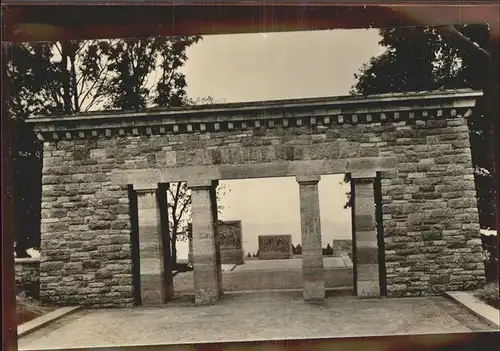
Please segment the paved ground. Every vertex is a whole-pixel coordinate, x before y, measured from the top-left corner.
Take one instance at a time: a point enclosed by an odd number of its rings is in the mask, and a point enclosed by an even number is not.
[[[159,259],[155,258],[142,258],[141,261],[141,272],[144,274],[155,274],[160,272],[160,264]],[[221,267],[223,272],[227,272],[232,270],[237,266],[234,264],[221,264]],[[186,262],[178,262],[181,263],[188,263]],[[262,261],[260,262],[264,262],[266,261]]]
[[[20,339],[19,344],[21,350],[49,348],[158,344],[163,343],[188,343],[253,340],[382,335],[487,331],[492,329],[465,310],[444,298],[358,299],[354,297],[332,297],[327,299],[324,306],[312,305],[304,302],[300,292],[281,292],[273,293],[229,294],[218,305],[199,307],[176,302],[164,308],[145,308],[97,310],[79,312]]]
[[[295,269],[302,270],[302,259],[280,259],[278,260],[251,260],[247,261],[242,265],[237,266],[232,270],[235,272],[245,271],[268,270],[284,270]],[[323,258],[323,262],[324,268],[347,268],[352,265],[349,258],[346,256],[345,258],[341,257],[327,257]]]
[[[284,259],[282,260],[250,260],[241,265],[229,268],[223,271],[223,287],[225,291],[245,291],[287,289],[302,289],[303,284],[302,277],[302,259]],[[352,268],[352,263],[347,255],[346,257],[329,257],[323,259],[325,270],[325,283],[327,288],[334,288],[343,287],[352,288],[353,281]],[[194,282],[193,272],[179,273],[174,278],[174,293],[179,295],[194,294]]]

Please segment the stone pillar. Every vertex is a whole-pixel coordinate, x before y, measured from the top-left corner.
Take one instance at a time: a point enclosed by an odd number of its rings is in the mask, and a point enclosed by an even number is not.
[[[193,246],[192,233],[192,229],[191,224],[188,224],[188,228],[187,230],[189,234],[188,241],[188,250],[189,248],[188,255],[188,263],[193,264]]]
[[[163,248],[161,258],[163,259],[164,269],[165,293],[165,298],[167,301],[172,299],[174,294],[173,275],[173,265],[171,247],[171,243],[169,223],[169,215],[167,191],[169,187],[168,183],[159,184],[157,192],[157,201],[160,213],[161,229],[162,227],[161,242]]]
[[[218,301],[220,297],[220,285],[217,261],[216,242],[216,233],[213,221],[214,216],[213,207],[214,202],[212,198],[213,193],[212,188],[213,186],[211,181],[188,183],[191,193],[193,252],[194,278],[195,298],[195,304],[201,305],[214,303]]]
[[[217,193],[216,189],[219,183],[217,179],[216,181],[212,181],[212,185],[210,189],[210,196],[212,212],[212,217],[214,229],[215,238],[216,258],[216,265],[217,269],[218,281],[219,297],[222,297],[223,293],[223,286],[221,261],[220,240],[220,234],[218,226],[218,216]]]
[[[168,290],[166,286],[166,281],[164,271],[163,246],[160,207],[158,205],[156,193],[157,189],[142,189],[136,189],[137,194],[139,233],[140,280],[141,290],[141,300],[143,305],[161,305],[165,303],[167,299]]]
[[[355,260],[354,265],[356,281],[355,280],[357,295],[360,297],[380,297],[379,277],[378,246],[375,213],[374,184],[375,174],[373,177],[359,176],[352,174],[352,180],[354,188],[354,221],[355,231],[353,241],[355,249]]]
[[[300,206],[301,228],[302,254],[303,290],[303,296],[305,301],[323,301],[325,298],[325,287],[323,263],[320,216],[318,185],[321,176],[297,176],[297,180],[299,184]]]

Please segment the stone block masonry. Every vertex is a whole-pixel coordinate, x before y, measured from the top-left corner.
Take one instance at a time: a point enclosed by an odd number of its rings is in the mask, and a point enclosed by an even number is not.
[[[122,113],[33,119],[34,128],[45,141],[42,184],[42,255],[40,267],[40,294],[42,299],[61,304],[82,304],[100,307],[114,306],[127,307],[133,304],[131,237],[127,184],[185,181],[237,179],[278,176],[318,176],[328,174],[379,172],[381,178],[382,206],[387,291],[389,296],[413,296],[437,294],[445,290],[468,290],[484,284],[484,272],[468,128],[464,115],[469,112],[480,92],[449,91],[359,98],[355,97],[325,98],[196,107],[182,110],[150,111],[133,114]]]
[[[16,293],[18,295],[23,294],[28,297],[39,299],[40,281],[39,282],[40,270],[40,260],[36,258],[15,258],[15,271]]]
[[[97,307],[130,307],[133,303],[131,248],[131,227],[129,213],[127,186],[113,185],[110,180],[110,171],[114,165],[105,159],[95,158],[95,152],[91,152],[90,145],[81,141],[46,143],[44,147],[44,161],[42,183],[40,290],[40,299],[63,305],[89,305]]]

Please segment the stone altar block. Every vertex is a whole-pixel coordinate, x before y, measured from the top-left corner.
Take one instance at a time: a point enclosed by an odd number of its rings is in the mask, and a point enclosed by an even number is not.
[[[258,256],[259,260],[286,259],[292,258],[292,242],[291,235],[262,235],[258,236],[259,252]]]

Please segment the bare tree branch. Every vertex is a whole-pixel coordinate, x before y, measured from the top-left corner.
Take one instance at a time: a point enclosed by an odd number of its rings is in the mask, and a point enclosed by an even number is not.
[[[187,198],[180,210],[178,218],[180,222],[180,220],[182,217],[184,212],[189,204],[191,204],[191,196],[186,196]]]
[[[447,42],[450,46],[454,46],[455,48],[460,49],[467,50],[476,53],[478,53],[490,59],[491,54],[486,50],[456,29],[455,25],[446,25],[444,26],[439,26],[433,27],[437,33],[443,37]]]

